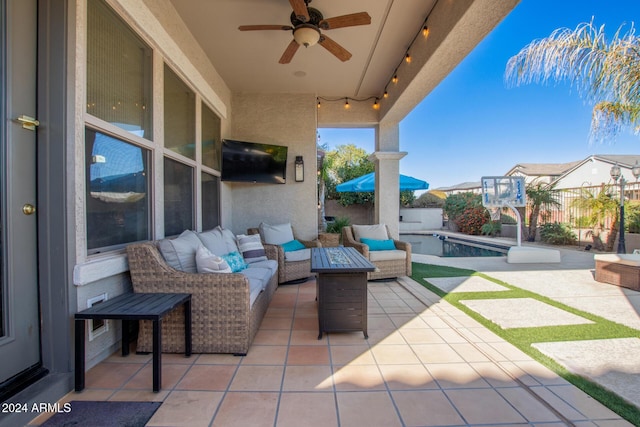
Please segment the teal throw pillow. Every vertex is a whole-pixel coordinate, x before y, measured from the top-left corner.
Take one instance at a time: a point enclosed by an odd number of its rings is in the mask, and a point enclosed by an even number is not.
[[[394,250],[396,249],[393,239],[381,240],[362,238],[360,241],[368,246],[370,251]]]
[[[299,241],[294,239],[294,240],[284,243],[281,245],[283,248],[284,252],[290,252],[299,250],[307,248]]]
[[[247,265],[242,256],[239,252],[231,252],[227,254],[220,257],[227,262],[233,273],[241,271],[247,268]]]

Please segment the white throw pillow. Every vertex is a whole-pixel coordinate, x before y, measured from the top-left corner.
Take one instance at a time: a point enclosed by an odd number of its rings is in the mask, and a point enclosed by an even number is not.
[[[294,238],[291,224],[287,223],[274,225],[270,225],[265,223],[261,223],[259,227],[260,233],[266,244],[280,245],[294,240]]]
[[[266,253],[261,241],[260,235],[247,235],[241,234],[236,237],[238,248],[244,259],[248,263],[252,263],[267,260]]]
[[[365,238],[377,240],[385,240],[389,239],[386,228],[385,224],[377,224],[373,225],[352,225],[354,237],[356,241],[360,242],[362,238]]]
[[[197,250],[195,259],[198,273],[231,273],[232,271],[227,262],[220,257],[211,253],[204,245],[200,245]]]

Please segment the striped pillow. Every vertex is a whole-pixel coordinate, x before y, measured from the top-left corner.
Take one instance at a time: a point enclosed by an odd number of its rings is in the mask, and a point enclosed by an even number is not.
[[[236,236],[236,239],[239,251],[247,263],[252,263],[267,260],[266,253],[261,241],[260,234],[250,235],[245,235],[243,234]]]

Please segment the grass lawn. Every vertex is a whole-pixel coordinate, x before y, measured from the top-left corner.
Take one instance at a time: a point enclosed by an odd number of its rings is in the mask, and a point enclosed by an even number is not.
[[[428,289],[470,316],[493,332],[552,370],[633,424],[640,426],[640,409],[622,399],[617,395],[582,377],[571,373],[552,359],[546,356],[531,346],[532,343],[547,342],[618,338],[640,337],[640,331],[571,307],[537,294],[514,286],[486,275],[472,270],[418,263],[413,263],[412,278]],[[459,302],[463,300],[480,299],[500,299],[502,298],[531,298],[585,318],[595,323],[591,324],[504,329]],[[507,291],[493,292],[469,292],[447,293],[428,282],[425,278],[473,276],[481,277],[509,289]]]

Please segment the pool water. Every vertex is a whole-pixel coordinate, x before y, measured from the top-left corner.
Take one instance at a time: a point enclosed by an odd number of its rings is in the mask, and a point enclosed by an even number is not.
[[[465,241],[444,236],[432,235],[422,235],[408,234],[400,236],[400,240],[411,243],[412,247],[412,253],[419,254],[432,255],[442,257],[496,257],[505,256],[508,248],[484,244],[480,242]]]

